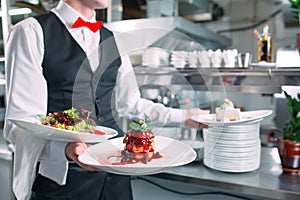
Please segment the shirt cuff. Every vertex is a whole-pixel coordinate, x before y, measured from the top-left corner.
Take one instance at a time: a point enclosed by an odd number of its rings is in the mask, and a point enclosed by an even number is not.
[[[54,141],[50,141],[49,146],[50,160],[60,161],[64,161],[67,162],[68,160],[65,155],[65,148],[67,144],[66,142],[60,142]]]
[[[43,150],[39,158],[39,161],[60,161],[64,162],[68,161],[68,160],[65,155],[65,147],[67,144],[66,142],[48,141],[44,146]]]
[[[54,181],[60,185],[65,185],[66,183],[68,168],[68,162],[54,161],[42,161],[41,163],[40,161],[39,173],[44,176]]]
[[[184,123],[186,119],[187,111],[182,109],[168,108],[170,109],[169,112],[170,115],[169,120],[169,125],[172,126],[180,127],[184,127]]]
[[[61,185],[64,185],[66,182],[67,173],[68,169],[68,161],[65,155],[65,147],[67,144],[66,142],[50,141],[46,143],[46,147],[43,149],[43,153],[40,161],[39,173]]]

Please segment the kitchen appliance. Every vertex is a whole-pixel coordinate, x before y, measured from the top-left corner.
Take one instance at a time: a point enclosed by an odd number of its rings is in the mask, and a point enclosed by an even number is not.
[[[188,51],[210,49],[216,50],[217,49],[223,49],[229,46],[231,42],[229,39],[223,36],[219,35],[200,24],[194,23],[181,17],[161,17],[159,18],[148,18],[118,21],[109,23],[106,25],[116,33],[117,39],[120,38],[125,47],[127,46],[127,50],[134,50],[143,49],[149,47],[157,47],[171,51],[176,51],[183,50]]]

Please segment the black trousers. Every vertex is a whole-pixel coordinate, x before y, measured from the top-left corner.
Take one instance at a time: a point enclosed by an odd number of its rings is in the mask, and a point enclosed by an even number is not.
[[[91,172],[84,169],[80,167],[76,164],[70,164],[69,167],[66,185],[60,185],[53,181],[39,174],[36,178],[33,185],[32,191],[32,195],[31,200],[132,200],[132,193],[130,181],[130,176],[117,175],[104,172]]]

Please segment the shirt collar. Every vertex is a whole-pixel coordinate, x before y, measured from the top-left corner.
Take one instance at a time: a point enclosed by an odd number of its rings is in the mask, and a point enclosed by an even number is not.
[[[58,5],[54,8],[51,10],[55,13],[58,14],[59,17],[64,21],[66,25],[70,28],[78,18],[79,17],[81,17],[83,20],[91,22],[95,22],[96,20],[96,16],[95,11],[93,17],[90,19],[89,20],[87,19],[82,15],[66,3],[63,1],[59,1]]]

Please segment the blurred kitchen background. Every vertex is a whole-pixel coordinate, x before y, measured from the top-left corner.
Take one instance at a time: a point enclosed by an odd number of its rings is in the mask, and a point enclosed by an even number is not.
[[[277,50],[280,50],[284,48],[291,49],[295,48],[295,36],[299,29],[299,25],[293,18],[288,0],[253,0],[249,1],[245,0],[112,0],[110,9],[99,11],[98,16],[108,23],[124,20],[129,20],[151,18],[174,18],[178,17],[193,23],[193,25],[187,25],[199,30],[203,27],[208,29],[221,37],[228,39],[228,41],[224,41],[218,44],[208,46],[215,50],[218,48],[235,48],[242,52],[250,52],[255,56],[257,51],[256,37],[253,33],[254,28],[262,32],[263,25],[268,24],[272,35],[274,39],[273,47],[274,59],[276,59]],[[6,37],[7,32],[10,26],[27,17],[45,12],[56,4],[58,0],[26,0],[22,1],[10,0],[1,0],[2,13],[1,11],[2,21],[1,38]],[[198,36],[192,31],[181,30],[188,35],[196,38]],[[182,28],[177,26],[181,26],[179,21],[175,26],[175,22],[171,22],[170,27]],[[1,44],[0,55],[4,55],[3,48],[3,40],[1,39]],[[4,15],[7,8],[9,16]],[[201,35],[203,30],[197,33]],[[203,45],[207,41],[202,41]]]
[[[261,124],[261,137],[262,145],[272,146],[268,139],[272,130],[283,126],[283,121],[288,117],[285,108],[285,100],[282,95],[282,88],[294,95],[300,92],[300,58],[296,43],[296,35],[300,30],[300,26],[293,18],[288,0],[127,0],[112,0],[109,9],[98,11],[98,16],[105,21],[107,26],[115,32],[117,39],[122,44],[121,55],[129,54],[136,73],[142,96],[156,102],[160,102],[168,106],[179,108],[199,107],[205,109],[210,109],[213,113],[215,107],[224,101],[225,97],[230,98],[236,105],[244,110],[273,110],[273,114],[265,119]],[[26,0],[22,1],[8,0],[1,0],[0,57],[0,104],[1,124],[2,126],[5,110],[5,89],[4,48],[9,29],[19,21],[25,18],[46,12],[56,4],[57,0]],[[13,198],[11,191],[11,179],[12,161],[13,157],[8,145],[1,138],[0,161],[0,193],[4,200]],[[273,38],[273,50],[272,54],[274,66],[261,66],[249,65],[257,62],[257,37],[253,32],[256,28],[260,33],[266,23]],[[160,134],[183,140],[201,139],[201,131],[178,128],[164,128],[157,130]],[[236,54],[245,52],[252,54],[252,61],[245,67],[239,67]],[[233,63],[227,66],[224,52],[233,53],[234,57]],[[213,56],[217,51],[222,58],[218,66]],[[121,125],[125,131],[127,128],[127,121],[123,120]]]

